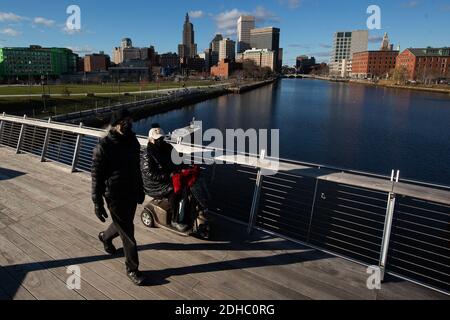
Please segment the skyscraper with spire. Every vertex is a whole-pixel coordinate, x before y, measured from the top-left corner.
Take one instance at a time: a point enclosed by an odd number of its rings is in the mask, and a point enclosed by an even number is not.
[[[197,46],[195,43],[195,38],[194,27],[189,18],[189,14],[187,13],[186,15],[184,24],[183,29],[182,44],[179,45],[178,49],[179,53],[179,57],[182,59],[189,58],[194,58],[197,54]]]

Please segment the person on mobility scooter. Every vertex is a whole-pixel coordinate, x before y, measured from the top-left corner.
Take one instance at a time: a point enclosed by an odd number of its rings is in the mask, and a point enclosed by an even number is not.
[[[141,156],[141,166],[145,191],[152,199],[146,206],[141,215],[142,223],[148,227],[162,227],[183,235],[196,235],[202,238],[208,239],[210,230],[208,220],[206,216],[207,208],[207,191],[205,185],[199,177],[200,173],[200,168],[196,166],[188,167],[181,165],[175,165],[172,160],[173,146],[165,141],[164,133],[158,124],[153,124],[149,134],[149,142],[147,148]]]

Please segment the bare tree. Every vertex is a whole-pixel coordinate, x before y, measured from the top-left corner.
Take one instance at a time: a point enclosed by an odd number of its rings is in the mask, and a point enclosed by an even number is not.
[[[401,85],[405,84],[408,76],[408,71],[406,67],[404,66],[399,66],[398,68],[394,69],[392,76],[393,80],[397,83],[395,84],[401,84]]]

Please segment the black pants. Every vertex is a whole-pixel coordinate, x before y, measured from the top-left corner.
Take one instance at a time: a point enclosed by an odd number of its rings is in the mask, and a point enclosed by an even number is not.
[[[178,222],[178,211],[179,199],[177,195],[173,192],[171,192],[167,197],[168,201],[170,205],[171,215],[171,221],[174,222]]]
[[[134,219],[137,206],[137,202],[126,201],[114,202],[107,201],[112,220],[113,222],[104,233],[104,241],[111,241],[119,236],[123,243],[123,247],[127,272],[133,272],[138,270],[139,264],[137,245],[134,235]]]

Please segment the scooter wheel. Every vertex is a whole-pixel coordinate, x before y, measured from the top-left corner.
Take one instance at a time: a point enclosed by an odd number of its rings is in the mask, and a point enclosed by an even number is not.
[[[144,225],[149,228],[151,228],[155,227],[155,222],[153,216],[148,210],[144,210],[141,214],[141,220]]]

